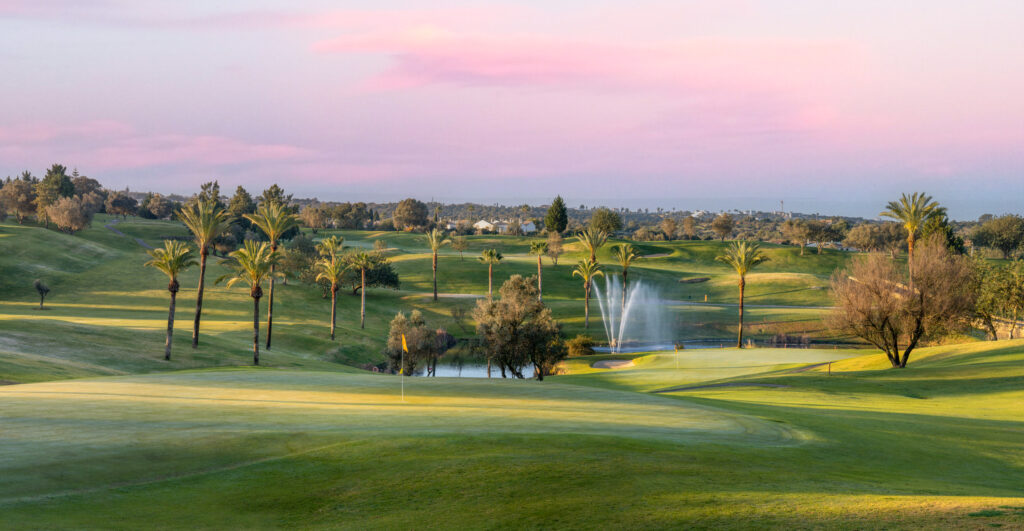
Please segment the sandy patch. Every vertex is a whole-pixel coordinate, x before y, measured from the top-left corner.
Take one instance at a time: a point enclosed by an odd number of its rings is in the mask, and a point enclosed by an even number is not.
[[[595,362],[592,366],[593,368],[604,369],[614,369],[630,367],[634,366],[635,364],[633,360],[602,360]]]

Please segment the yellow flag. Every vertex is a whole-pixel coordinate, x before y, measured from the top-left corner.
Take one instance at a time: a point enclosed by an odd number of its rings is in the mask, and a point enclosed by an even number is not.
[[[407,353],[409,352],[405,335],[403,333],[402,336],[402,347],[403,351]]]

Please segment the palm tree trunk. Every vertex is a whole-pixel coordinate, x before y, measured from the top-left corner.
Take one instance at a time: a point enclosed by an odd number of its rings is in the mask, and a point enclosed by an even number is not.
[[[589,329],[589,304],[590,288],[589,282],[584,285],[585,291],[585,329]]]
[[[361,304],[360,321],[360,325],[361,329],[365,329],[365,310],[366,288],[366,269],[361,267]]]
[[[275,280],[274,276],[276,265],[271,265],[271,273],[269,283],[268,320],[266,346],[267,351],[271,349],[271,345],[272,327],[274,296]],[[276,241],[271,244],[271,252],[277,252],[277,243]]]
[[[432,259],[433,281],[433,301],[436,302],[438,301],[437,281],[437,264],[438,258],[436,250],[433,254]]]
[[[203,246],[200,250],[200,273],[199,282],[197,290],[197,298],[192,340],[192,348],[197,350],[198,346],[201,314],[203,300],[207,259],[209,252],[207,247]]]
[[[332,295],[331,310],[331,326],[330,331],[331,341],[335,340],[336,314],[336,305],[337,283],[332,284],[331,291]]]
[[[538,288],[538,300],[542,302],[542,256],[538,255],[537,261],[538,273],[538,282],[537,280]]]
[[[627,279],[628,272],[624,269],[622,274],[623,278],[623,284],[621,305],[620,312],[620,321],[625,315],[625,311],[627,292],[627,285],[628,277]]]
[[[492,282],[493,268],[493,264],[488,264],[488,296],[491,297],[493,296]]]
[[[254,313],[253,322],[254,330],[253,341],[254,365],[259,365],[259,297],[253,297],[254,301]]]
[[[913,276],[914,272],[913,267],[913,262],[914,246],[915,242],[912,236],[907,239],[908,247],[908,270],[910,277],[910,285],[913,286]]]
[[[173,333],[173,328],[176,304],[176,289],[174,290],[170,290],[170,301],[169,312],[165,345],[165,360],[169,361],[171,358],[171,353]]]
[[[745,280],[742,276],[739,283],[739,324],[738,331],[737,348],[742,348],[743,332],[744,297],[745,285]]]

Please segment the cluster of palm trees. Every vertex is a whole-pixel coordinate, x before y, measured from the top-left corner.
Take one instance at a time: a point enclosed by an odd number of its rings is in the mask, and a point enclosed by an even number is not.
[[[264,284],[269,288],[268,301],[266,350],[272,346],[273,307],[275,279],[281,276],[276,270],[281,257],[279,249],[281,236],[299,224],[298,218],[279,203],[260,204],[256,212],[244,216],[267,235],[267,242],[246,241],[243,247],[233,252],[222,263],[232,271],[216,280],[218,284],[226,281],[228,288],[240,283],[247,285],[253,301],[253,362],[259,364],[260,301],[264,295]],[[171,297],[165,346],[165,359],[170,359],[179,275],[189,267],[199,265],[200,270],[193,330],[192,347],[198,348],[207,261],[214,240],[228,230],[232,221],[227,211],[213,200],[205,200],[183,207],[178,217],[192,233],[198,252],[198,262],[189,246],[179,241],[164,241],[164,247],[148,251],[152,258],[145,265],[159,269],[168,276]],[[365,328],[366,272],[374,266],[374,258],[364,250],[343,258],[344,239],[333,235],[317,244],[316,279],[330,285],[331,303],[330,338],[336,340],[337,294],[346,271],[359,269],[361,287],[360,328]],[[589,308],[594,279],[605,275],[598,260],[598,252],[608,241],[608,233],[588,229],[578,233],[577,238],[587,257],[574,266],[572,276],[582,279],[584,294],[584,328],[589,328]],[[742,347],[744,293],[747,273],[766,259],[755,242],[739,241],[732,244],[723,255],[716,258],[733,267],[739,276],[739,329],[737,345]],[[611,254],[621,269],[623,287],[621,305],[625,307],[629,285],[629,269],[640,256],[632,245],[625,243],[613,247]],[[438,255],[442,247],[452,243],[442,231],[435,229],[426,234],[426,242],[431,251],[433,301],[438,299],[437,277]],[[488,296],[493,297],[493,269],[505,258],[496,248],[484,249],[477,259],[488,267]],[[547,252],[547,242],[532,242],[528,253],[537,257],[537,277],[538,297],[542,300],[543,275],[542,258]],[[890,211],[897,212],[897,207],[890,203]]]

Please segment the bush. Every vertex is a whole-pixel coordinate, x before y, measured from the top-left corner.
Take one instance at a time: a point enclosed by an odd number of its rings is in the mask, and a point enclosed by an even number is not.
[[[576,357],[592,355],[595,353],[593,348],[595,341],[589,336],[580,334],[567,342],[568,352],[569,357]]]

